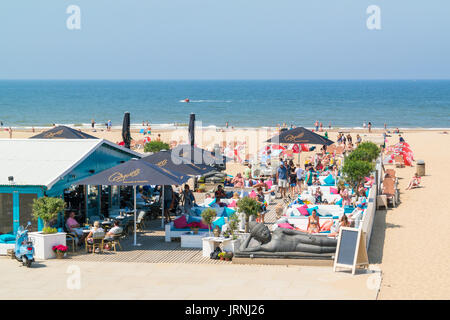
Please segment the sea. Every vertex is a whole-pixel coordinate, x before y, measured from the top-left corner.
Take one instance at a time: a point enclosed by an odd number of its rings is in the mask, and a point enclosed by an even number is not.
[[[152,126],[163,126],[184,125],[188,123],[190,113],[195,113],[197,122],[205,127],[211,126],[224,127],[227,121],[230,127],[274,127],[281,124],[309,127],[313,127],[316,120],[323,123],[323,127],[359,128],[370,121],[374,128],[390,127],[407,128],[450,128],[450,80],[321,80],[315,81],[299,80],[27,80],[1,80],[0,85],[0,119],[4,127],[43,127],[61,124],[82,127],[89,127],[93,118],[98,125],[103,125],[110,119],[114,127],[122,124],[124,112],[130,112],[132,125],[139,126],[148,121]]]

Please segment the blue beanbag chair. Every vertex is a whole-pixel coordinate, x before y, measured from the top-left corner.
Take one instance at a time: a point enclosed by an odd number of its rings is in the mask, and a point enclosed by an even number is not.
[[[307,210],[309,214],[310,215],[311,215],[313,210],[316,210],[317,214],[319,214],[318,211],[318,206],[313,206],[315,207],[307,208]]]
[[[343,203],[342,197],[340,200],[336,202],[336,205],[338,205],[342,207],[342,201]]]
[[[223,216],[217,219],[212,223],[212,228],[214,229],[217,225],[220,229],[221,228],[225,225],[225,220]]]
[[[222,215],[222,217],[226,217],[225,216],[229,218],[232,215],[237,211],[231,208],[226,207],[225,206],[224,211]]]
[[[3,243],[10,243],[10,241],[15,242],[16,237],[14,235],[8,234],[4,234],[0,235],[0,242]]]
[[[328,185],[333,185],[335,184],[335,180],[331,174],[327,176],[324,180],[325,184]]]

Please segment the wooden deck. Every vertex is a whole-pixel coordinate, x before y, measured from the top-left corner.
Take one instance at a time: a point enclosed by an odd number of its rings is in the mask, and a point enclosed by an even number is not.
[[[117,252],[104,250],[104,253],[98,253],[94,254],[85,252],[84,248],[78,250],[78,252],[69,254],[67,258],[77,261],[133,262],[152,263],[177,263],[200,264],[229,264],[232,262],[217,260],[213,260],[208,257],[202,257],[202,249],[181,248],[180,241],[165,242],[164,232],[161,228],[161,220],[153,220],[146,223],[146,230],[137,233],[137,242],[142,246],[133,246],[133,234],[125,239],[121,240],[122,250],[117,247]],[[266,214],[265,221],[268,226],[274,223],[276,218],[275,209],[276,204],[282,200],[276,200],[275,204],[269,206]]]

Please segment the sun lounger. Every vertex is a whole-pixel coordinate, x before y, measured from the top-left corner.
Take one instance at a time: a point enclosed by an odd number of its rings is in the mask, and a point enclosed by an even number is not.
[[[384,176],[387,177],[394,178],[395,180],[396,176],[396,173],[394,169],[386,169],[385,172],[386,175]]]
[[[395,208],[398,202],[399,194],[397,186],[397,180],[392,178],[386,178],[383,180],[382,187],[382,194],[386,196],[388,200],[392,203]]]

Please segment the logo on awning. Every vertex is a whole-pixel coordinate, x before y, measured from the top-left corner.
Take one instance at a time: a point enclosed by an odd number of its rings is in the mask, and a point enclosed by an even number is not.
[[[108,181],[118,183],[122,183],[126,184],[127,183],[131,184],[138,183],[148,183],[148,180],[134,180],[132,179],[140,175],[141,170],[139,169],[134,170],[134,171],[127,173],[116,172],[109,176]]]

